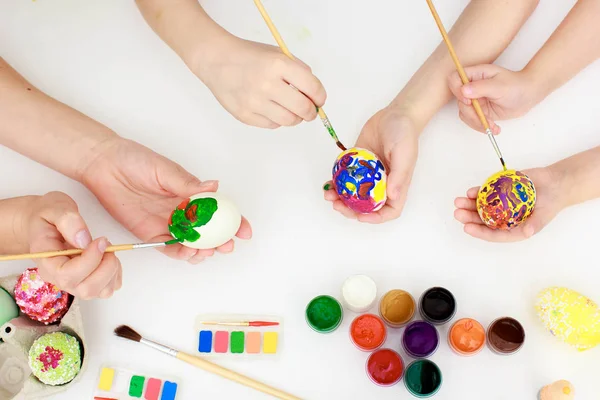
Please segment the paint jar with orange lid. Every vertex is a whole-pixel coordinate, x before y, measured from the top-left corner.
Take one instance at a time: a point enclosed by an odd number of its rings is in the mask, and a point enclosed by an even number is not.
[[[486,340],[486,333],[482,324],[475,320],[470,318],[464,318],[455,322],[450,329],[448,333],[448,343],[451,349],[457,354],[463,356],[472,356],[479,353],[485,346]]]
[[[385,341],[387,336],[387,329],[382,319],[374,314],[363,314],[355,318],[351,324],[349,333],[352,343],[359,349],[363,351],[373,351],[381,347]]]
[[[403,290],[397,289],[393,289],[384,294],[379,303],[379,313],[380,315],[387,325],[393,328],[399,328],[404,326],[410,322],[414,317],[416,309],[416,304],[415,300],[411,294]]]

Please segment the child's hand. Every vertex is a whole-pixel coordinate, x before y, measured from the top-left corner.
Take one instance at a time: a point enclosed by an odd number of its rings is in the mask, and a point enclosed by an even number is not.
[[[450,90],[458,100],[459,115],[462,120],[473,129],[484,132],[483,127],[471,104],[471,99],[478,99],[494,134],[500,133],[500,128],[494,121],[516,118],[524,115],[541,100],[532,78],[525,72],[515,72],[490,64],[486,64],[464,68],[471,83],[464,85],[457,72],[450,75],[448,82]]]
[[[532,215],[522,224],[510,230],[493,230],[485,225],[479,216],[476,207],[476,199],[480,187],[471,188],[467,192],[467,197],[458,197],[454,203],[457,208],[454,213],[455,219],[464,224],[464,231],[471,236],[491,242],[512,242],[527,239],[539,232],[564,208],[569,204],[564,195],[565,191],[562,187],[563,178],[549,167],[522,171],[533,180],[536,191],[536,204]]]
[[[222,106],[243,123],[264,128],[274,128],[297,125],[301,122],[314,120],[317,115],[315,105],[322,106],[326,99],[326,93],[322,84],[312,73],[310,68],[302,62],[288,59],[278,48],[269,45],[243,40],[229,34],[218,48],[218,54],[212,57],[199,56],[190,68],[210,89]]]
[[[62,290],[82,299],[103,298],[110,298],[114,292],[120,289],[122,284],[122,271],[120,262],[114,254],[103,253],[109,244],[105,237],[92,241],[88,228],[78,211],[76,203],[66,194],[58,192],[53,192],[41,197],[34,202],[29,219],[28,234],[31,252],[38,252],[60,250],[71,248],[82,248],[86,250],[79,256],[71,257],[56,257],[38,260],[39,275],[46,281],[54,284]]]
[[[401,214],[407,196],[418,154],[418,133],[411,119],[399,112],[390,108],[384,108],[374,115],[365,125],[356,143],[356,147],[368,149],[378,155],[385,166],[387,174],[387,201],[383,208],[371,214],[359,214],[346,207],[340,199],[330,181],[324,186],[330,188],[323,193],[326,200],[333,202],[333,208],[348,218],[357,219],[362,222],[373,223],[382,223],[398,218]]]

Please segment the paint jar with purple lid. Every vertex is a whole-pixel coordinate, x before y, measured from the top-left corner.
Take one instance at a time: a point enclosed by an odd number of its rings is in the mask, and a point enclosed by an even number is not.
[[[419,311],[423,319],[435,325],[442,325],[450,321],[456,315],[457,306],[455,298],[449,290],[442,287],[432,287],[423,293],[419,301]]]
[[[414,358],[427,358],[434,354],[438,348],[440,339],[438,331],[434,325],[426,321],[413,321],[406,326],[402,336],[402,345],[407,354]]]
[[[493,321],[489,326],[487,332],[487,343],[489,348],[495,353],[499,355],[511,355],[516,353],[524,346],[526,335],[523,326],[516,319],[509,317],[502,317]]]

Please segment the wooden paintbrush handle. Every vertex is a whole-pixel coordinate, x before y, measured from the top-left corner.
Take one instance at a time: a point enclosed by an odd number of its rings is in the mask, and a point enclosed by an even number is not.
[[[67,249],[69,250],[53,251],[44,252],[36,253],[31,253],[15,255],[0,256],[0,261],[9,261],[31,259],[52,258],[50,257],[67,256],[78,255],[83,253],[83,249]],[[134,248],[134,244],[125,244],[123,245],[115,245],[107,247],[105,252],[110,253],[127,250],[131,250]]]
[[[452,59],[455,65],[463,84],[466,84],[470,82],[460,62],[446,31],[440,18],[433,4],[432,0],[426,0],[431,12],[438,27]],[[472,104],[474,109],[485,129],[485,130],[489,130],[489,124],[485,116],[477,99],[473,99]]]
[[[204,359],[181,352],[178,352],[177,357],[178,359],[207,371],[218,375],[230,380],[270,395],[283,400],[301,400],[297,397],[265,384],[225,368],[210,362]]]

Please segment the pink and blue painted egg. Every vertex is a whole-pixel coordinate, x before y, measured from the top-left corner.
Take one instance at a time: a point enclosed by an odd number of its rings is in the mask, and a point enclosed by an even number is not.
[[[337,158],[332,171],[333,177],[333,185],[339,197],[345,205],[357,213],[366,214],[374,212],[382,208],[387,199],[386,190],[387,177],[384,165],[375,154],[368,150],[355,147],[342,152]]]

